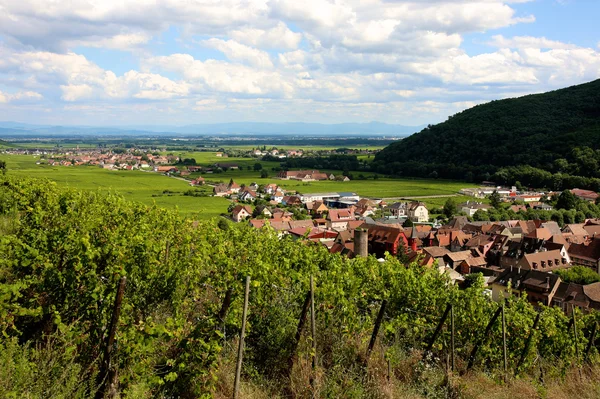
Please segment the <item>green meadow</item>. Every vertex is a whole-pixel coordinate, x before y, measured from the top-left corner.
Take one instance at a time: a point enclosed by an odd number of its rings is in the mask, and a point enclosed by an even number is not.
[[[37,159],[32,156],[18,155],[0,155],[0,159],[6,160],[9,174],[39,178],[47,178],[63,186],[86,190],[112,190],[131,200],[142,202],[149,205],[155,204],[160,207],[171,208],[177,207],[181,213],[187,216],[203,219],[217,216],[222,212],[226,211],[229,201],[225,199],[216,197],[194,197],[181,195],[186,191],[192,189],[187,182],[152,172],[134,171],[112,171],[90,166],[71,167],[36,165]],[[210,191],[207,186],[206,191]]]
[[[50,179],[61,185],[86,190],[112,190],[131,200],[167,208],[178,208],[181,214],[198,219],[205,219],[217,216],[226,211],[229,201],[223,198],[206,196],[204,197],[184,196],[183,193],[193,188],[185,181],[151,172],[135,171],[112,171],[90,166],[71,167],[35,165],[39,159],[28,155],[0,155],[7,163],[8,173],[16,175]],[[332,181],[306,182],[280,180],[275,178],[276,173],[270,168],[278,166],[278,162],[260,162],[269,174],[268,178],[260,178],[260,172],[250,169],[258,160],[245,158],[220,158],[209,152],[183,153],[184,157],[195,158],[199,164],[210,165],[216,162],[233,163],[243,166],[243,170],[229,170],[222,173],[201,175],[209,182],[216,183],[221,182],[226,183],[233,179],[238,183],[248,185],[253,182],[260,184],[276,183],[287,190],[294,190],[301,193],[330,192],[353,192],[366,197],[391,198],[408,198],[420,196],[455,195],[461,188],[468,187],[467,183],[441,180],[413,179],[389,179],[385,178],[362,180],[353,180],[349,182]],[[421,199],[431,207],[441,207],[446,198]],[[196,189],[208,194],[212,192],[211,186]],[[337,175],[341,171],[326,171]],[[465,197],[456,197],[457,201],[461,201]],[[194,172],[191,177],[199,176]],[[366,177],[372,175],[365,172]]]

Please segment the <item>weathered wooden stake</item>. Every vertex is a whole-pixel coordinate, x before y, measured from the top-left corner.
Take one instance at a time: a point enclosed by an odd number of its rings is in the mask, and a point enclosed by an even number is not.
[[[249,299],[250,283],[250,276],[246,276],[244,303],[242,318],[242,324],[240,334],[237,359],[236,370],[234,385],[234,394],[233,398],[237,399],[239,395],[239,388],[241,376],[242,363],[243,357],[244,344],[247,313]]]
[[[371,339],[369,343],[365,359],[365,364],[367,363],[375,344],[380,326],[382,322],[385,310],[387,304],[387,300],[383,300],[378,314],[372,334]]]
[[[454,308],[452,304],[451,306],[451,310],[450,314],[451,320],[451,368],[452,372],[455,372],[455,335],[454,314]]]
[[[531,330],[520,358],[516,368],[515,371],[515,377],[517,376],[520,370],[520,368],[528,355],[532,339],[538,324],[541,316],[541,312],[537,314],[535,319]]]
[[[432,337],[429,342],[427,347],[426,350],[423,355],[423,359],[425,359],[427,355],[432,349],[435,342],[441,331],[446,320],[450,313],[452,306],[451,304],[448,304],[442,316]]]
[[[505,305],[503,302],[502,307],[502,325],[503,347],[503,361],[504,371],[506,374],[508,367],[507,352],[506,331],[506,326],[505,309]]]
[[[575,346],[576,354],[576,361],[579,371],[580,379],[581,377],[581,367],[579,363],[580,357],[580,351],[579,351],[577,326],[576,313],[575,307],[573,304],[572,309],[572,314],[574,333]]]
[[[389,356],[387,359],[387,378],[388,384],[391,380],[391,362]]]
[[[309,290],[306,295],[299,320],[291,354],[291,355],[288,361],[288,375],[291,375],[296,358],[296,353],[302,334],[303,329],[311,300],[311,294]]]
[[[595,321],[592,327],[592,331],[589,340],[586,350],[584,360],[586,362],[588,361],[590,352],[592,347],[594,344],[597,328],[597,324]]]
[[[497,309],[497,310],[486,327],[484,334],[481,336],[475,345],[470,355],[467,370],[470,370],[473,366],[478,352],[480,347],[484,342],[489,335],[493,326],[502,312],[502,307]]]
[[[314,293],[314,279],[311,274],[310,281],[310,285],[311,319],[311,324],[312,346],[313,357],[312,362],[312,373],[310,381],[312,390],[312,397],[315,398],[315,385],[317,362],[317,356],[316,333],[315,308]]]
[[[109,329],[109,333],[104,348],[103,358],[98,376],[97,383],[98,388],[95,395],[95,399],[101,399],[105,397],[107,389],[108,388],[114,391],[114,387],[116,383],[117,371],[113,368],[112,360],[113,350],[117,326],[119,320],[122,301],[124,294],[126,282],[126,277],[122,276],[119,282],[116,295]]]

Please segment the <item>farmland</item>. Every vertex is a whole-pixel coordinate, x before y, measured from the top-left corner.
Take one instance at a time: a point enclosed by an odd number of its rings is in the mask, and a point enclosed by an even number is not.
[[[63,186],[86,190],[111,190],[122,195],[127,199],[170,209],[177,207],[181,214],[198,219],[208,219],[226,211],[229,201],[222,198],[206,196],[200,197],[182,195],[191,188],[186,181],[151,172],[133,171],[112,171],[90,166],[67,167],[61,166],[36,165],[38,159],[30,155],[11,155],[3,154],[0,158],[7,162],[8,174],[50,179]],[[260,179],[260,172],[251,169],[258,160],[246,158],[221,158],[210,152],[175,153],[185,158],[194,158],[199,165],[209,165],[216,162],[235,163],[243,167],[243,170],[231,170],[218,174],[207,174],[202,176],[209,182],[227,182],[232,178],[238,183],[247,185],[253,182],[260,184],[276,182],[287,190],[296,190],[302,193],[313,192],[355,192],[362,196],[385,198],[450,195],[465,187],[465,183],[441,180],[415,179],[392,179],[384,178],[364,180],[353,180],[349,182],[333,181],[308,182],[275,180],[273,176],[277,173],[271,169],[278,166],[278,162],[260,162],[271,177]],[[432,198],[423,200],[430,206],[440,206],[446,198]],[[210,186],[200,189],[210,194]],[[337,174],[341,171],[326,171]]]

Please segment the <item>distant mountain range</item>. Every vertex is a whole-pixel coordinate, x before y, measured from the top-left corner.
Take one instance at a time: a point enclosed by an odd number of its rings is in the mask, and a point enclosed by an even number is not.
[[[0,122],[0,136],[17,136],[21,135],[29,137],[36,136],[84,136],[88,135],[105,136],[157,136],[161,135],[184,136],[212,136],[227,135],[250,136],[334,136],[338,135],[351,136],[406,136],[422,129],[425,126],[409,126],[381,123],[377,122],[363,123],[324,124],[314,123],[272,123],[244,122],[209,124],[199,124],[180,126],[139,125],[131,126],[60,126],[27,124],[7,121],[9,122]]]

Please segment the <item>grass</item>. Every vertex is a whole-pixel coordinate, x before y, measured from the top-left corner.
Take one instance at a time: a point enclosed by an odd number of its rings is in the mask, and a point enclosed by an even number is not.
[[[183,193],[191,188],[187,182],[151,172],[133,171],[110,171],[95,167],[50,167],[46,165],[36,165],[36,158],[24,155],[6,155],[1,158],[7,161],[8,173],[20,176],[28,176],[38,178],[46,178],[54,181],[63,186],[86,190],[114,190],[128,199],[151,205],[155,205],[166,208],[178,208],[183,215],[204,219],[217,216],[226,210],[229,202],[225,199],[216,197],[202,197],[182,196]]]
[[[111,171],[92,166],[78,167],[52,167],[45,165],[36,165],[38,158],[28,155],[2,155],[0,159],[5,159],[9,173],[16,175],[51,179],[60,185],[87,190],[114,190],[128,199],[167,208],[178,208],[183,215],[205,220],[226,211],[229,202],[225,199],[216,197],[195,197],[182,195],[191,188],[185,181],[150,172],[134,171]],[[392,198],[408,198],[422,196],[453,195],[469,184],[454,181],[425,179],[401,179],[353,180],[349,182],[331,181],[305,182],[280,180],[275,178],[276,173],[270,169],[280,165],[276,162],[260,162],[271,177],[267,178],[260,178],[260,171],[249,170],[258,160],[245,158],[225,158],[217,157],[211,152],[181,153],[185,158],[195,158],[199,164],[210,165],[216,162],[233,163],[243,166],[244,170],[229,170],[223,173],[202,175],[206,180],[226,183],[233,178],[237,183],[248,185],[253,182],[260,184],[276,183],[285,189],[302,193],[329,192],[354,192],[365,197]],[[421,199],[430,207],[442,207],[447,197]],[[460,196],[455,198],[457,202],[466,201],[469,197]],[[341,171],[326,171],[337,174]],[[202,190],[211,191],[208,186]]]

